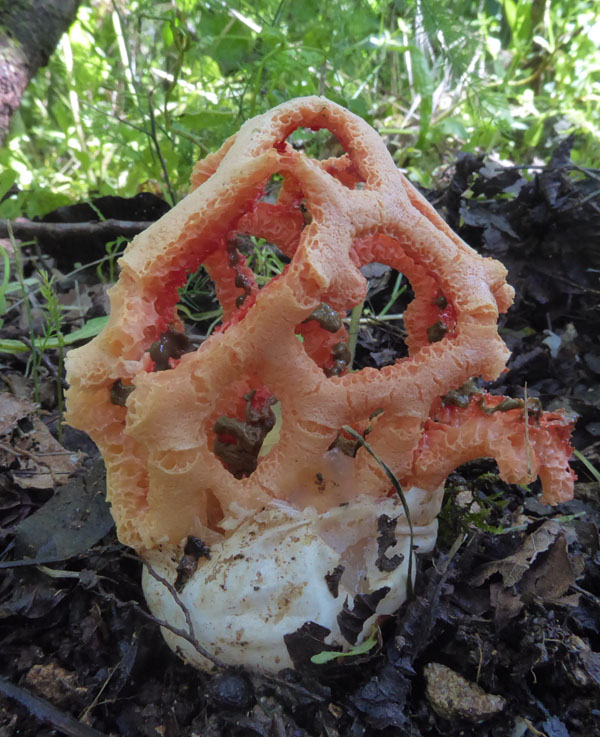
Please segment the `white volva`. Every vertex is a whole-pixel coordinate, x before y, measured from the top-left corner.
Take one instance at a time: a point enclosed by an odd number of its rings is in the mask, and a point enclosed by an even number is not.
[[[300,511],[282,504],[265,510],[246,520],[228,537],[210,547],[210,559],[199,558],[197,570],[179,593],[180,606],[165,586],[144,570],[143,587],[150,608],[154,615],[175,627],[188,630],[181,604],[187,609],[193,626],[193,635],[202,646],[224,662],[266,672],[274,672],[292,665],[283,637],[294,632],[306,622],[314,622],[330,630],[324,646],[341,645],[345,651],[353,646],[341,634],[338,618],[345,602],[352,609],[354,597],[389,586],[389,591],[379,603],[375,614],[366,621],[356,643],[368,634],[376,616],[394,613],[406,599],[411,534],[399,498],[375,499],[363,497],[320,514],[310,508]],[[435,543],[438,513],[443,492],[441,488],[432,495],[413,487],[405,493],[413,522],[415,550],[420,553],[431,551]],[[146,560],[160,576],[174,584],[183,549],[154,549]],[[164,636],[170,647],[196,666],[206,669],[212,665],[188,642],[163,628]],[[382,550],[378,521],[383,514],[395,521],[395,543]],[[394,570],[385,571],[381,561],[381,554],[390,559],[397,555],[401,560]],[[336,591],[330,580],[343,568]]]

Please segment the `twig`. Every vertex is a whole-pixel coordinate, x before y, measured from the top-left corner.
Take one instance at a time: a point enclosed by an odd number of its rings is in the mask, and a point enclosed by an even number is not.
[[[156,130],[156,121],[154,113],[152,95],[152,89],[148,93],[148,111],[150,122],[150,132],[146,134],[149,136],[151,142],[154,146],[164,178],[166,187],[171,200],[171,204],[176,204],[176,198],[170,180],[169,172],[158,141]]]
[[[525,718],[523,720],[527,726],[528,730],[532,732],[537,737],[547,737],[546,733],[537,729],[534,725],[529,719]]]
[[[189,611],[172,584],[167,579],[162,576],[144,559],[134,555],[126,555],[138,562],[142,562],[148,572],[153,578],[167,589],[184,615],[188,631],[176,627],[167,622],[156,617],[152,614],[144,611],[140,606],[134,603],[134,607],[147,618],[185,640],[194,647],[197,652],[215,665],[220,668],[227,668],[226,664],[203,647],[197,639]]]
[[[573,583],[570,588],[574,589],[576,591],[581,595],[593,602],[596,606],[600,607],[600,598],[596,596],[592,593],[584,589],[577,584]]]
[[[101,598],[115,604],[119,607],[127,606],[132,608],[137,614],[153,624],[165,629],[189,643],[199,654],[211,662],[218,668],[225,669],[229,666],[205,649],[198,641],[194,635],[189,633],[184,629],[176,627],[167,621],[159,618],[144,609],[137,601],[131,600],[124,601],[120,599],[115,595],[109,592],[105,591],[99,587],[95,587],[94,592]],[[126,555],[122,556],[138,562],[146,562],[134,555]],[[149,571],[152,569],[148,566]]]
[[[31,715],[43,722],[50,724],[53,728],[70,737],[105,737],[105,735],[97,730],[82,723],[70,715],[63,712],[49,702],[34,695],[27,690],[10,682],[0,676],[0,693],[24,706]]]
[[[38,465],[44,466],[48,469],[46,472],[51,478],[54,484],[57,485],[58,481],[56,478],[55,473],[49,464],[34,454],[26,450],[12,446],[0,441],[0,449],[16,457],[23,456],[28,458]]]
[[[108,240],[113,239],[120,235],[130,239],[153,224],[153,221],[134,221],[110,219],[102,221],[94,221],[70,223],[37,222],[20,218],[12,221],[4,219],[0,220],[0,238],[8,238],[11,229],[14,236],[20,240],[29,240],[39,237],[50,237],[58,239],[66,237],[81,238],[93,236],[100,236]]]
[[[0,561],[0,570],[23,567],[38,566],[49,563],[56,563],[65,560],[64,556],[61,558],[53,557],[49,558],[45,557],[28,559],[23,559],[4,561]]]
[[[314,701],[324,702],[330,700],[330,694],[326,695],[311,691],[302,685],[293,681],[288,681],[276,676],[266,673],[261,673],[257,675],[259,679],[270,684],[274,684],[280,687],[296,692],[299,696],[306,697]]]

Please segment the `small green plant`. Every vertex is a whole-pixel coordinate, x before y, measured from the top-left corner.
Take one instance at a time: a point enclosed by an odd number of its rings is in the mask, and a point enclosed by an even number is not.
[[[197,271],[190,275],[184,287],[179,290],[179,302],[176,308],[181,318],[200,329],[204,329],[203,337],[208,337],[214,329],[222,320],[222,309],[216,302],[215,291],[209,276],[202,266]]]
[[[386,304],[381,310],[376,317],[380,319],[387,314],[394,305],[399,296],[404,293],[408,289],[406,284],[402,285],[402,281],[403,277],[402,273],[398,273],[396,279],[390,298]]]
[[[598,483],[600,483],[600,470],[589,461],[579,450],[575,449],[573,452],[575,456],[584,466],[594,480]]]
[[[17,192],[0,202],[0,217],[42,214],[66,202],[96,194],[134,195],[141,188],[161,191],[173,203],[185,192],[193,162],[219,146],[244,120],[294,96],[322,94],[364,117],[386,135],[398,163],[423,184],[429,183],[437,167],[458,150],[495,150],[500,158],[519,160],[546,153],[566,132],[578,133],[577,157],[593,166],[598,160],[598,53],[600,49],[600,9],[588,0],[469,2],[465,0],[372,0],[360,3],[347,0],[291,2],[219,3],[208,0],[179,0],[169,3],[152,0],[118,0],[81,5],[77,19],[46,67],[32,79],[14,122],[11,139],[0,155],[0,197],[14,185]]]
[[[376,323],[380,321],[393,321],[402,319],[403,314],[388,314],[390,310],[395,304],[397,300],[407,289],[407,284],[402,285],[403,275],[398,272],[389,300],[379,312],[375,314],[371,308],[366,306],[366,301],[364,301],[354,307],[351,312],[349,321],[348,330],[349,337],[348,346],[351,356],[350,366],[353,364],[355,355],[359,332],[361,324]]]
[[[375,624],[369,636],[356,646],[345,652],[335,651],[322,651],[316,654],[311,657],[311,662],[317,665],[321,665],[329,663],[340,658],[357,656],[366,654],[378,646],[381,646],[381,636],[379,628],[377,624]]]
[[[502,489],[497,489],[488,494],[469,494],[468,499],[463,503],[459,503],[458,497],[461,492],[474,491],[466,487],[449,483],[446,488],[444,502],[438,518],[440,524],[438,540],[442,546],[451,544],[457,535],[477,531],[485,532],[495,535],[504,534],[505,528],[501,525],[490,524],[490,519],[494,513],[501,512],[509,502],[502,497]],[[491,473],[480,475],[475,482],[476,486],[487,483],[498,484],[499,480],[498,475]]]
[[[252,250],[248,257],[247,264],[254,272],[257,284],[262,285],[266,284],[274,277],[279,275],[283,272],[285,265],[265,240],[261,238],[253,238],[254,245]]]
[[[56,374],[57,405],[59,414],[58,429],[58,439],[61,440],[64,409],[64,402],[62,381],[64,373],[64,336],[62,330],[63,319],[61,306],[55,289],[54,276],[50,277],[46,270],[42,269],[38,272],[41,280],[40,287],[40,293],[45,301],[44,312],[43,334],[41,338],[39,351],[43,352],[48,349],[49,341],[56,341],[58,353],[58,364]]]
[[[118,258],[123,254],[124,248],[129,240],[122,236],[118,236],[115,240],[108,242],[105,246],[107,257],[99,262],[96,267],[96,272],[101,283],[113,284],[116,280],[116,263]],[[108,275],[105,274],[105,266],[108,266]]]
[[[6,288],[2,287],[4,296],[21,293],[21,298],[5,308],[5,312],[23,307],[27,310],[29,301],[35,299],[37,295],[41,293],[41,287],[39,279],[34,276],[23,278],[23,274],[18,274],[17,261],[20,257],[20,250],[15,257],[15,271],[17,276],[16,280],[8,282]],[[108,320],[108,316],[101,316],[88,319],[83,326],[63,336],[64,346],[94,338],[103,328]],[[31,350],[30,346],[21,340],[0,338],[0,352],[15,354],[24,353]],[[74,269],[63,277],[67,281],[90,268],[107,262],[111,257],[107,255],[102,258]],[[58,349],[58,338],[45,338],[44,342],[47,349]],[[38,350],[41,345],[41,337],[34,337],[31,344]]]
[[[36,341],[33,317],[30,300],[30,294],[24,278],[21,249],[21,245],[15,239],[10,223],[8,229],[9,236],[14,253],[15,268],[22,295],[24,307],[26,314],[29,333],[29,338],[31,349],[30,358],[28,362],[27,370],[33,381],[34,387],[34,401],[39,404],[40,399],[39,384],[39,375],[40,357],[36,347]]]
[[[87,341],[99,334],[106,324],[108,320],[108,316],[102,316],[88,319],[83,326],[62,337],[64,346],[68,346],[80,342]],[[30,347],[25,343],[19,340],[11,339],[0,339],[0,352],[15,354],[24,353],[30,350]],[[59,348],[58,338],[51,338],[45,339],[45,346],[47,350]],[[41,345],[42,338],[36,337],[33,344],[38,350]]]
[[[10,277],[10,260],[8,254],[4,248],[0,244],[0,255],[2,258],[2,280],[0,283],[0,329],[4,323],[3,316],[6,312],[7,307],[6,296],[8,290]]]
[[[64,350],[65,342],[62,330],[62,309],[55,288],[54,277],[50,277],[46,270],[39,269],[39,293],[44,301],[43,312],[43,335],[36,337],[31,303],[32,294],[29,290],[28,281],[24,277],[21,246],[15,239],[9,223],[9,237],[14,250],[15,269],[23,300],[23,304],[27,317],[29,336],[29,345],[22,341],[0,340],[0,351],[16,353],[25,350],[31,350],[27,370],[33,381],[34,389],[34,401],[39,404],[40,400],[39,377],[43,353],[52,347],[58,349],[58,365],[56,371],[57,393],[57,403],[59,415],[58,434],[60,439],[62,432],[62,419],[64,411],[62,382],[64,373]],[[0,291],[0,316],[7,310],[5,296],[9,288],[10,264],[6,250],[2,249],[3,276]]]

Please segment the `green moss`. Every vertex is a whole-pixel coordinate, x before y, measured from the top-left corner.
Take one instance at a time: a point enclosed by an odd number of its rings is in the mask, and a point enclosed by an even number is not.
[[[503,485],[498,475],[494,473],[483,473],[471,483],[447,483],[443,505],[438,518],[439,523],[438,542],[441,547],[449,547],[459,535],[476,531],[494,534],[501,534],[504,530],[504,526],[500,523],[503,511],[509,503],[508,499],[503,498],[503,488],[494,488]],[[468,498],[458,501],[459,494],[463,494]]]

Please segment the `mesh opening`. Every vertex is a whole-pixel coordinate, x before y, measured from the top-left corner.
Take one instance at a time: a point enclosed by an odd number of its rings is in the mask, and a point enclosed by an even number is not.
[[[397,360],[408,356],[407,336],[404,321],[405,310],[414,298],[414,293],[407,277],[391,267],[377,262],[372,262],[360,268],[368,283],[367,294],[357,328],[356,348],[353,367],[358,370],[366,367],[379,368],[392,364]]]
[[[179,299],[177,305],[177,313],[179,317],[185,324],[185,331],[192,343],[196,346],[210,334],[221,321],[222,317],[222,310],[217,300],[215,286],[205,268],[201,266],[195,271],[189,275],[185,285],[179,289]]]
[[[398,359],[408,356],[404,311],[414,297],[410,283],[406,276],[383,264],[373,262],[362,267],[361,272],[367,281],[367,294],[364,302],[353,309],[338,311],[326,302],[322,302],[309,318],[295,328],[308,356],[329,376],[340,376],[351,370],[355,371],[367,367],[378,369],[394,363]]]
[[[287,139],[289,144],[297,151],[305,153],[309,157],[319,160],[324,160],[333,157],[340,157],[346,152],[338,138],[327,129],[315,130],[303,127],[298,127]]]
[[[189,276],[185,285],[179,289],[179,300],[177,306],[178,317],[184,322],[186,335],[195,348],[223,324],[233,317],[244,305],[248,307],[256,293],[284,270],[289,260],[279,249],[262,238],[239,232],[232,235],[221,249],[214,253],[207,259],[206,266],[202,266]]]
[[[352,159],[340,141],[333,133],[326,129],[314,130],[309,128],[299,127],[288,136],[287,142],[293,149],[306,155],[314,160],[320,161],[325,170],[350,189],[359,188],[365,184],[365,180],[359,173]],[[275,148],[283,147],[284,143],[278,143]]]
[[[261,202],[271,204],[275,204],[279,196],[284,180],[284,175],[275,172],[264,185],[264,191],[259,200]]]
[[[391,293],[385,293],[377,298],[387,300],[380,309],[384,318],[390,313],[393,321],[395,314],[402,316],[402,324],[397,324],[398,332],[397,336],[406,343],[406,347],[401,350],[396,346],[396,358],[402,358],[409,354],[414,355],[421,348],[441,340],[446,337],[453,338],[456,334],[456,311],[453,304],[445,297],[437,277],[430,268],[409,257],[404,249],[405,245],[401,240],[391,238],[383,233],[358,239],[355,243],[353,256],[360,263],[363,274],[373,268],[373,262],[377,262],[376,279],[379,272],[393,284]],[[376,293],[372,297],[377,305]],[[389,269],[387,278],[386,267]]]

